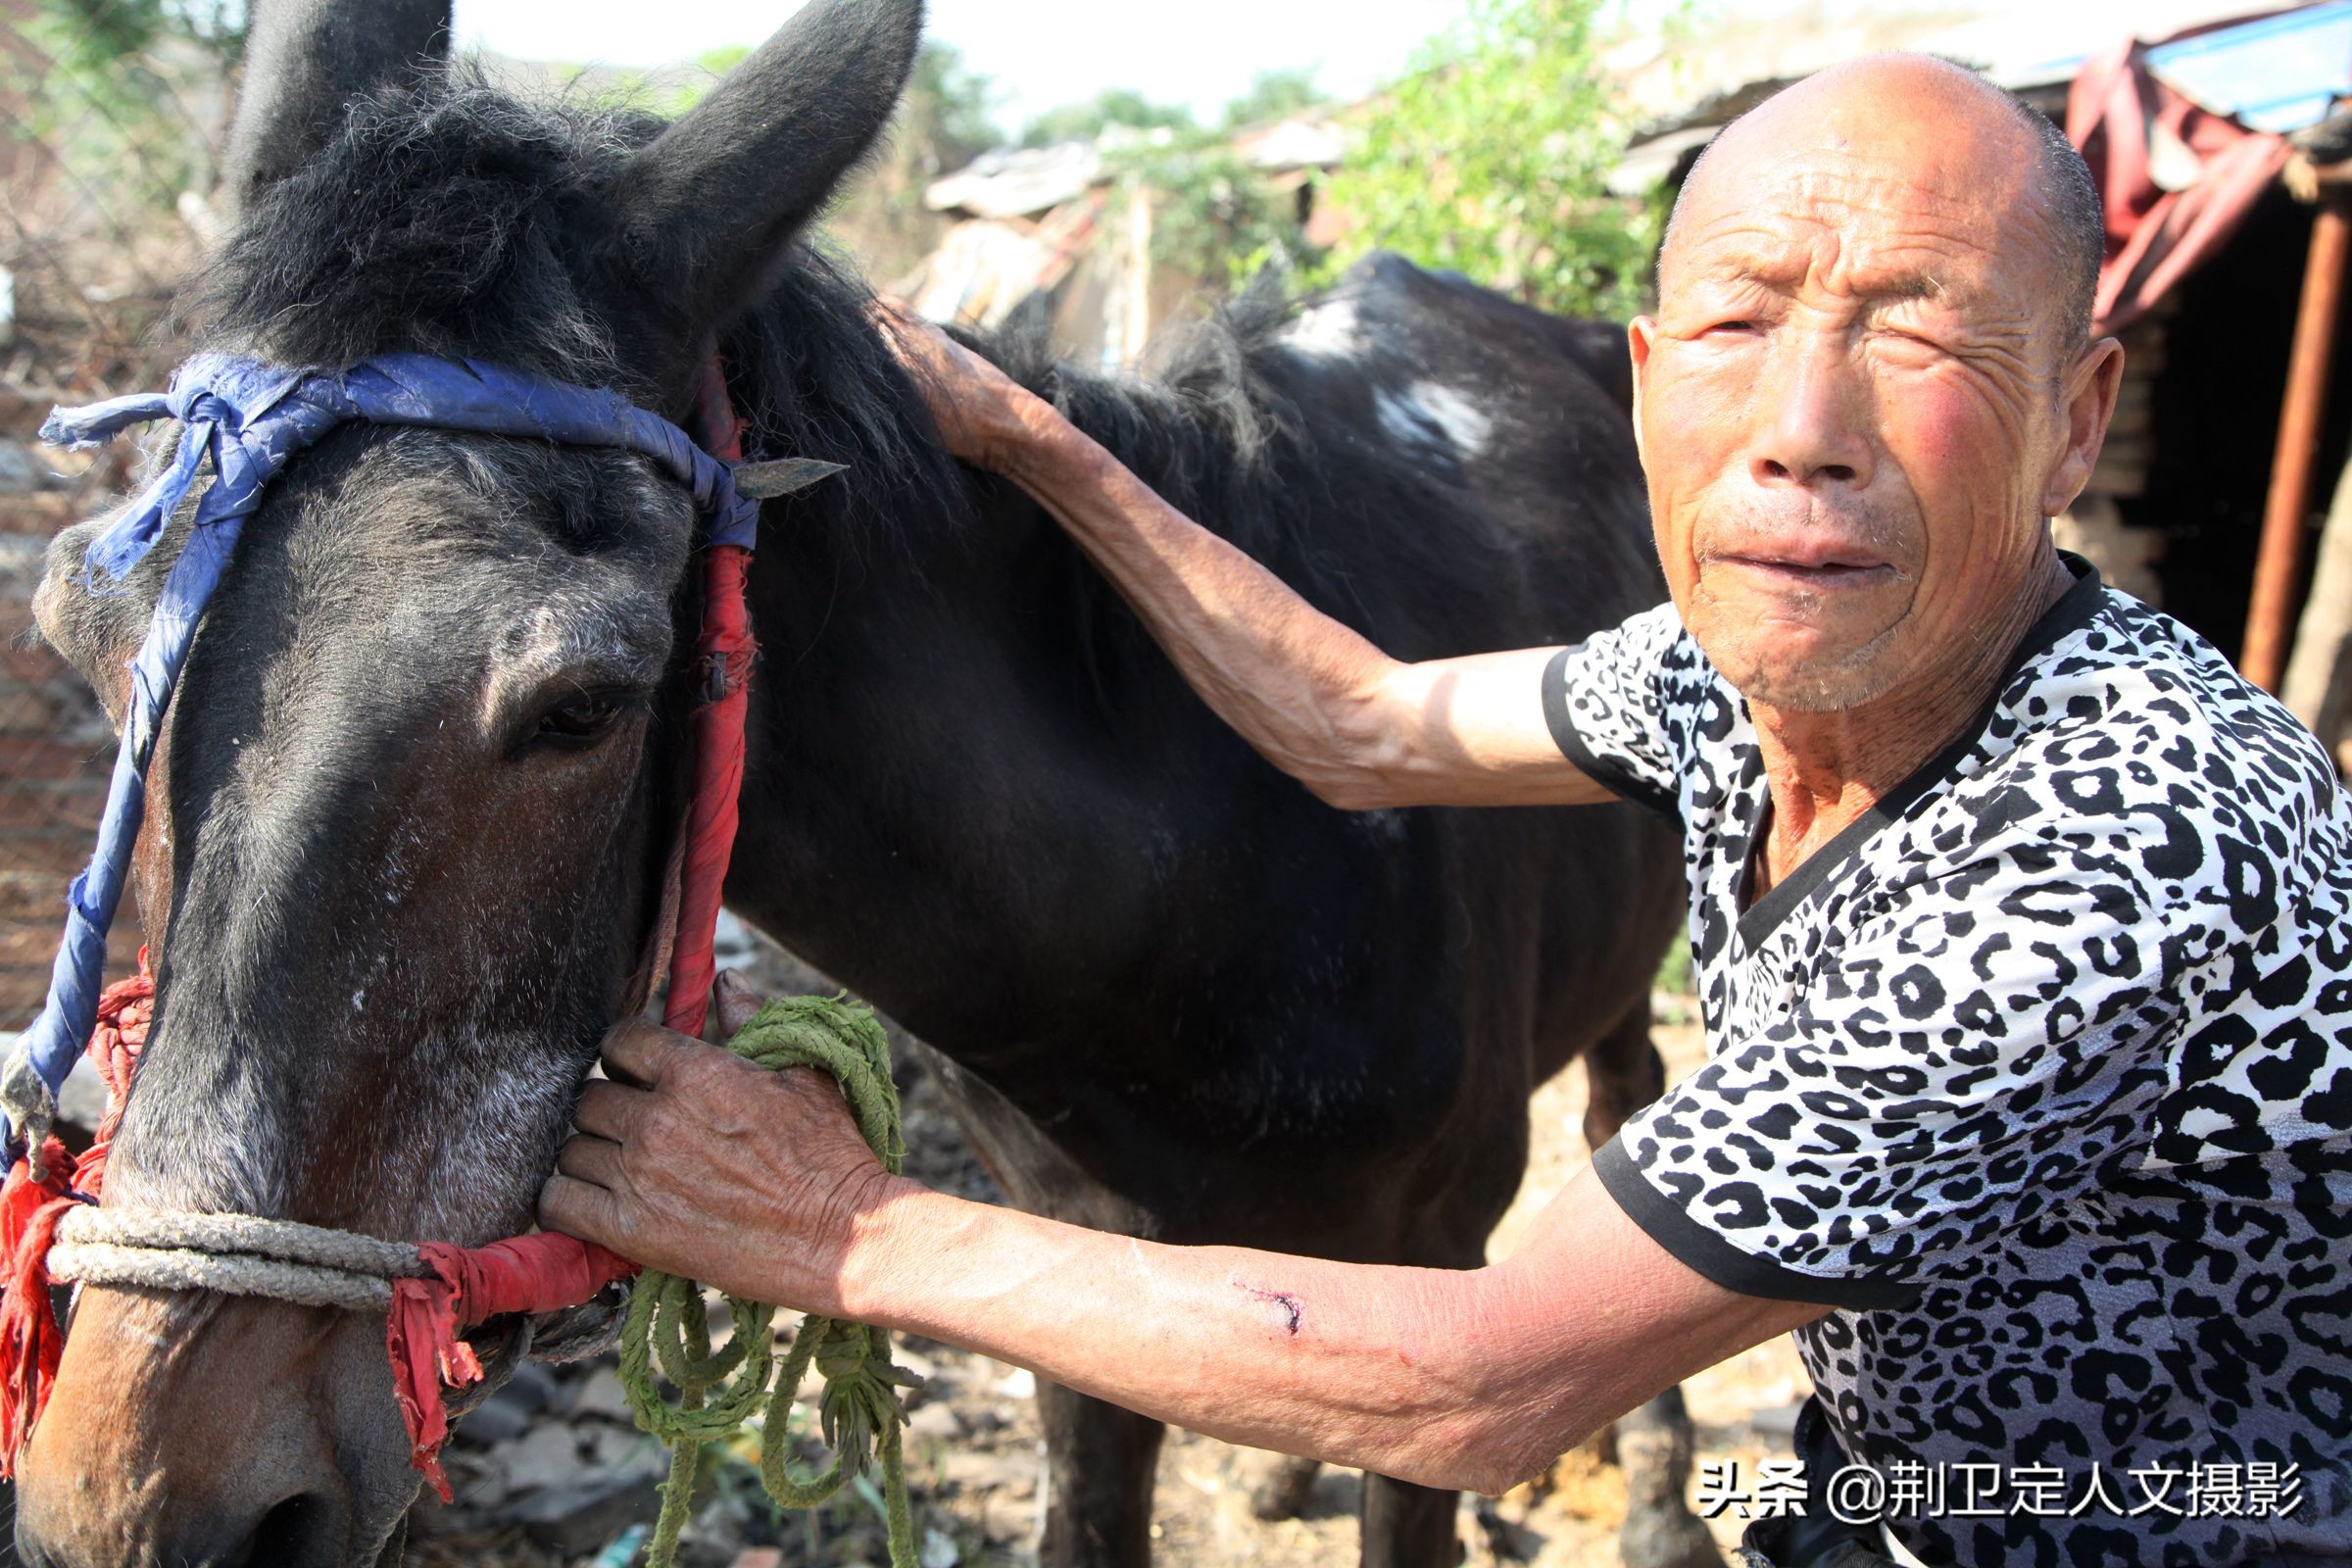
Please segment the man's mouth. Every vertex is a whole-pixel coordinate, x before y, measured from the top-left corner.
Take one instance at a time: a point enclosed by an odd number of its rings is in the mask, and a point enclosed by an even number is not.
[[[1864,551],[1832,548],[1819,550],[1730,553],[1715,558],[1718,562],[1735,566],[1746,574],[1788,586],[1799,586],[1819,592],[1874,586],[1895,575],[1893,566],[1884,559]]]

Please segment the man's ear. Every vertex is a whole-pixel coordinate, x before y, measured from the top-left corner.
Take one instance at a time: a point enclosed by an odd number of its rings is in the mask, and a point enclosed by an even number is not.
[[[1653,318],[1645,315],[1635,318],[1627,329],[1629,350],[1632,366],[1632,398],[1631,413],[1639,459],[1646,464],[1646,455],[1642,448],[1642,414],[1645,390],[1646,369],[1655,341],[1657,328]]]
[[[2067,511],[2090,479],[2119,397],[2125,350],[2117,339],[2105,336],[2084,346],[2067,372],[2061,391],[2065,446],[2045,484],[2039,507],[2044,516],[2055,516]]]

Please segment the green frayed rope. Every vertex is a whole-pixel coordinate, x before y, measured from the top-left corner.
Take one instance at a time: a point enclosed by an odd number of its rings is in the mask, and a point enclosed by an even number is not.
[[[886,1331],[810,1314],[805,1317],[779,1369],[771,1332],[774,1304],[727,1297],[733,1331],[727,1347],[713,1354],[701,1286],[683,1277],[647,1270],[634,1283],[619,1344],[619,1376],[639,1429],[671,1446],[672,1462],[646,1558],[651,1568],[670,1568],[707,1446],[729,1439],[764,1405],[760,1472],[762,1488],[780,1507],[808,1508],[827,1500],[853,1476],[861,1476],[879,1446],[892,1568],[915,1568],[917,1557],[903,1460],[902,1414],[894,1389],[914,1381],[893,1364]],[[905,1151],[898,1095],[891,1077],[887,1038],[868,1007],[836,998],[801,997],[772,1001],[732,1038],[728,1049],[763,1067],[810,1066],[838,1079],[863,1137],[891,1175],[901,1173]],[[822,1435],[835,1451],[830,1467],[810,1479],[794,1475],[788,1465],[787,1418],[797,1390],[811,1361],[826,1381],[818,1405]],[[680,1394],[675,1404],[664,1399],[657,1387],[656,1368]]]

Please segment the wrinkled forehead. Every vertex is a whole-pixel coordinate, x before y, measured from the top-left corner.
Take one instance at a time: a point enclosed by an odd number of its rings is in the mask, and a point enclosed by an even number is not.
[[[1809,286],[1829,294],[1938,298],[1958,306],[1974,300],[2006,307],[2047,292],[2057,235],[2020,136],[1996,135],[1994,148],[1952,127],[1888,118],[1884,122],[1821,122],[1731,139],[1699,164],[1684,195],[1660,269],[1661,298],[1669,302],[1680,291],[1747,280],[1791,290]],[[1990,156],[2011,141],[2022,143],[2015,157]]]

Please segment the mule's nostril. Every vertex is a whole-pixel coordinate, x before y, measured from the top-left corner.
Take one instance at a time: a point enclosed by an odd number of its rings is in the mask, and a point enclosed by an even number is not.
[[[219,1561],[218,1568],[331,1568],[339,1558],[340,1512],[327,1498],[309,1493],[280,1500],[266,1513],[241,1548]]]

